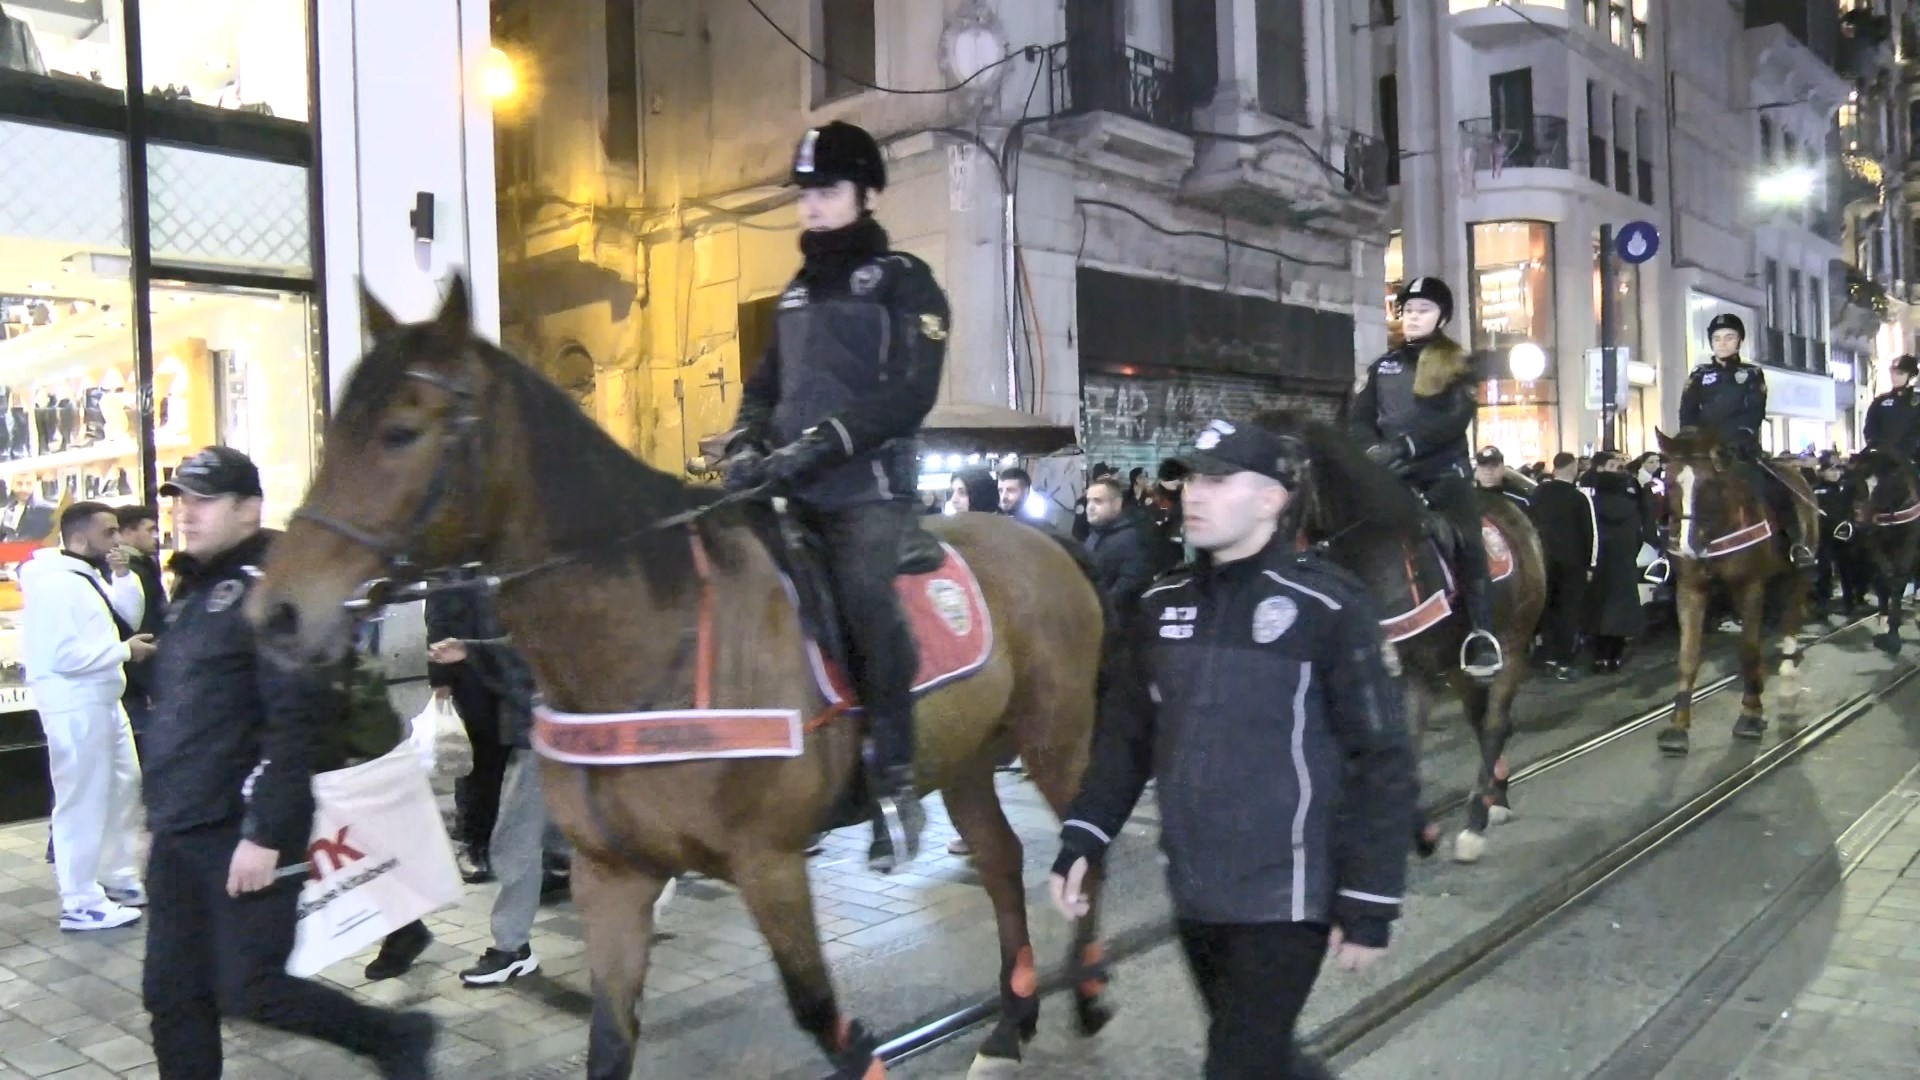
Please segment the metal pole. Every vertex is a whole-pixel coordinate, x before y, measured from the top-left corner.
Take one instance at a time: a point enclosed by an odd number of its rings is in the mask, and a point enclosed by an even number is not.
[[[1618,373],[1615,359],[1614,334],[1615,313],[1614,308],[1613,253],[1614,233],[1611,224],[1601,224],[1599,234],[1599,260],[1601,293],[1600,314],[1600,358],[1602,366],[1601,443],[1603,451],[1617,450],[1617,422]]]

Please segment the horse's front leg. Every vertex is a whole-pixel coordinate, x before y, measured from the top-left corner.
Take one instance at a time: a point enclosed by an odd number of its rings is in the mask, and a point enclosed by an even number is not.
[[[768,945],[781,978],[796,1025],[813,1037],[834,1066],[833,1080],[863,1080],[884,1075],[884,1068],[876,1052],[880,1041],[862,1025],[841,1016],[818,937],[803,853],[786,851],[760,851],[735,855],[733,860],[735,885]]]
[[[1670,723],[1658,734],[1658,745],[1662,752],[1673,755],[1686,754],[1689,748],[1693,693],[1701,664],[1702,639],[1708,601],[1707,579],[1703,568],[1679,568],[1675,602],[1680,633],[1678,668],[1679,683],[1674,700],[1674,710]]]
[[[1738,605],[1743,625],[1739,652],[1740,670],[1743,688],[1742,711],[1732,728],[1735,738],[1757,740],[1761,738],[1766,726],[1762,696],[1765,689],[1764,648],[1766,584],[1765,579],[1741,585],[1738,594]]]
[[[664,875],[587,856],[575,850],[571,890],[583,916],[592,982],[592,1014],[590,1026],[587,1075],[594,1080],[627,1080],[633,1070],[640,1027],[639,1008],[653,938],[654,906],[667,880]]]

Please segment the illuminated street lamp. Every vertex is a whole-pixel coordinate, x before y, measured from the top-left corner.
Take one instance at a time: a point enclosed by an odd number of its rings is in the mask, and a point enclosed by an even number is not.
[[[479,78],[481,92],[489,102],[498,105],[510,103],[520,92],[520,79],[512,59],[499,47],[491,47],[481,64]]]
[[[1537,380],[1544,374],[1547,359],[1544,350],[1536,344],[1529,342],[1523,342],[1514,346],[1509,352],[1509,369],[1515,379],[1523,382]]]
[[[1764,205],[1795,205],[1807,202],[1813,196],[1817,179],[1813,169],[1802,167],[1790,167],[1761,176],[1755,186],[1755,200]]]

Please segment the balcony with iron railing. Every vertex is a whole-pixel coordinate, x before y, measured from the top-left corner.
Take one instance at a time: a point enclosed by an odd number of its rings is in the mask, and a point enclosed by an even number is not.
[[[1568,125],[1564,118],[1545,115],[1534,115],[1529,122],[1496,124],[1491,116],[1460,121],[1460,127],[1469,158],[1475,171],[1498,174],[1508,169],[1550,169],[1565,170],[1569,168]]]
[[[1063,121],[1054,128],[1086,152],[1108,154],[1158,168],[1190,167],[1193,163],[1194,141],[1180,130],[1189,127],[1189,111],[1176,62],[1132,46],[1110,45],[1104,47],[1064,41],[1045,49],[1049,115]]]

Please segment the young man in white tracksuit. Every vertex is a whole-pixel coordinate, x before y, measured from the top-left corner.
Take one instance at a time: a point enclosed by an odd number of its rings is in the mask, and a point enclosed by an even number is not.
[[[146,901],[134,855],[140,774],[129,723],[120,701],[127,685],[123,666],[153,654],[153,636],[133,634],[144,613],[144,590],[118,547],[116,511],[102,504],[82,502],[65,509],[60,520],[61,548],[37,550],[19,573],[25,603],[24,632],[26,676],[48,744],[54,803],[52,823],[62,931],[108,929],[134,922]]]

